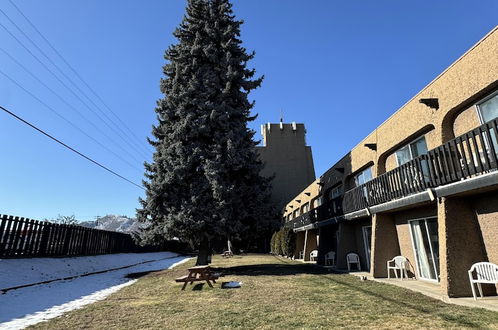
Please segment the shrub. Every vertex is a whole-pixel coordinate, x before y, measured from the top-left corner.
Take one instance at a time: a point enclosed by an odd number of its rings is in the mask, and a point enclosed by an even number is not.
[[[270,253],[273,254],[277,254],[276,252],[276,248],[275,244],[276,240],[277,232],[274,232],[271,238],[270,245]]]
[[[282,255],[281,243],[282,239],[282,232],[281,230],[276,233],[275,242],[275,254],[278,255]]]
[[[281,249],[283,255],[289,257],[293,257],[296,246],[296,236],[293,230],[289,228],[284,228],[281,230],[280,251]]]

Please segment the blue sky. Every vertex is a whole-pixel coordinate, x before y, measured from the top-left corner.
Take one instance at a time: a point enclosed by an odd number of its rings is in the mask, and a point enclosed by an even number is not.
[[[282,109],[285,121],[304,122],[308,131],[307,142],[312,146],[317,176],[321,174],[488,32],[497,24],[498,2],[494,0],[470,1],[374,1],[234,0],[234,9],[238,18],[244,19],[242,38],[247,49],[256,51],[256,58],[250,63],[265,79],[262,87],[251,95],[257,102],[254,111],[260,115],[251,125],[258,133],[260,124],[278,121]],[[140,182],[143,175],[141,162],[151,156],[151,149],[143,143],[155,122],[154,105],[161,96],[158,86],[162,74],[163,52],[174,40],[171,33],[181,20],[185,4],[184,0],[150,1],[112,0],[58,1],[14,0],[16,4],[104,101],[138,138],[126,143],[132,133],[117,131],[111,122],[106,125],[102,111],[119,123],[51,50],[7,0],[0,0],[0,7],[77,85],[89,98],[81,95],[70,82],[65,82],[84,103],[66,88],[0,26],[0,104],[133,181]],[[72,153],[4,114],[0,112],[0,213],[41,219],[73,214],[82,221],[110,213],[133,216],[142,191]],[[0,22],[23,43],[64,82],[64,78],[0,12]],[[77,127],[78,131],[3,75],[7,75]],[[59,96],[55,96],[2,51],[13,57]],[[99,141],[105,148],[91,140],[88,135]]]

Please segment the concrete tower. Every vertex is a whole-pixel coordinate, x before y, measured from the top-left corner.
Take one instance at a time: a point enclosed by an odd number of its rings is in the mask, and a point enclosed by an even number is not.
[[[285,124],[281,122],[277,124],[269,123],[261,126],[261,133],[263,137],[263,146],[258,146],[257,149],[261,159],[265,165],[262,175],[268,177],[275,175],[273,182],[272,200],[277,210],[281,210],[288,202],[315,180],[315,174],[311,148],[310,146],[306,146],[305,136],[306,132],[304,124],[294,122],[290,124]]]

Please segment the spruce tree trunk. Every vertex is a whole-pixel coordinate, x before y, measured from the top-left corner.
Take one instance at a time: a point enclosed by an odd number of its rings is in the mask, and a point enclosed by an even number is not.
[[[196,264],[197,266],[204,265],[208,265],[208,258],[211,253],[209,242],[207,238],[203,238],[201,241],[199,248],[198,253]]]

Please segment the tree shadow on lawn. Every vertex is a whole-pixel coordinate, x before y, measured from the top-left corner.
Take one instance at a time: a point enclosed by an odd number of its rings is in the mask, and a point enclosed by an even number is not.
[[[250,276],[282,276],[304,274],[327,274],[331,272],[324,268],[310,264],[286,264],[277,263],[273,264],[265,264],[247,265],[231,267],[212,267],[214,273],[222,273],[223,276],[229,275]]]
[[[365,284],[373,282],[361,282],[357,278],[358,283],[351,283],[350,281],[341,279],[341,275],[332,272],[328,269],[312,264],[298,264],[290,263],[286,264],[276,263],[274,264],[260,264],[229,267],[213,267],[213,272],[220,272],[224,276],[232,275],[237,276],[284,276],[304,274],[313,275],[321,275],[321,277],[346,287],[351,290],[389,302],[397,306],[404,307],[435,318],[439,318],[445,321],[450,322],[461,327],[473,327],[471,328],[481,327],[482,325],[467,319],[466,315],[458,314],[451,310],[444,312],[439,311],[439,304],[446,304],[437,300],[427,297],[428,300],[435,300],[426,306],[415,300],[411,302],[403,292],[406,289],[398,288],[402,292],[396,293],[389,293],[383,294],[373,289],[364,288]],[[375,283],[382,290],[382,285],[388,285],[390,284]],[[325,275],[338,275],[336,276],[323,276]]]

